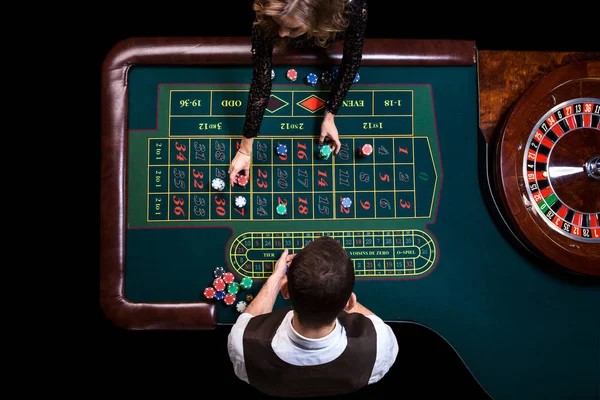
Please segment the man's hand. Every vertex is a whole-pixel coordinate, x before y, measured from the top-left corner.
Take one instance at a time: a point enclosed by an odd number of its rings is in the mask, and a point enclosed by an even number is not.
[[[287,268],[292,260],[295,256],[295,254],[289,254],[289,250],[285,249],[276,263],[273,274],[270,276],[275,276],[275,278],[281,280],[286,274]]]
[[[319,140],[319,144],[323,143],[329,139],[334,143],[330,145],[334,153],[334,154],[338,154],[341,148],[341,144],[339,138],[339,134],[334,121],[334,115],[326,111],[321,127],[321,134]]]
[[[256,296],[244,311],[254,316],[272,312],[274,304],[280,291],[286,275],[287,266],[295,256],[295,253],[290,255],[288,249],[285,249],[275,265],[273,273],[269,277]]]

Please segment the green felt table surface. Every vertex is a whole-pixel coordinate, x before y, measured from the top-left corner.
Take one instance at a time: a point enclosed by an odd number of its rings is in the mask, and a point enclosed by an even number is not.
[[[485,206],[478,170],[483,167],[478,124],[477,65],[466,67],[363,67],[335,121],[343,144],[342,153],[319,160],[317,143],[328,86],[308,86],[301,79],[310,72],[321,73],[316,67],[277,66],[273,91],[254,150],[250,181],[246,187],[229,186],[226,172],[242,133],[252,69],[245,67],[133,67],[129,76],[129,113],[125,295],[131,302],[217,302],[218,323],[231,325],[239,314],[233,306],[202,297],[205,288],[212,285],[214,269],[219,266],[234,273],[238,282],[245,276],[253,277],[253,287],[237,293],[237,300],[257,293],[284,247],[294,252],[319,235],[329,235],[341,241],[355,262],[357,299],[386,321],[413,320],[430,327],[450,342],[485,389],[496,399],[598,398],[600,297],[599,289],[557,277],[531,261],[507,241]],[[356,149],[367,143],[373,146],[372,155],[360,158]],[[297,68],[299,80],[293,83],[284,79],[288,68]],[[225,190],[217,191],[210,186],[214,178],[225,179]],[[236,207],[233,200],[240,195],[248,201],[244,208]],[[275,152],[281,143],[288,149],[285,158]],[[353,200],[349,209],[339,206],[343,197]],[[286,203],[287,213],[279,216],[274,208]],[[276,308],[287,304],[279,297]]]

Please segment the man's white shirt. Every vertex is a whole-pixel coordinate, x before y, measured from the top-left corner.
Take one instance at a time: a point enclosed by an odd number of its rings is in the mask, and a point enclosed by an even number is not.
[[[322,364],[332,361],[341,355],[347,344],[347,338],[345,328],[337,321],[334,330],[323,338],[315,339],[307,338],[299,334],[293,327],[291,322],[293,313],[290,309],[272,339],[272,347],[277,356],[287,363],[298,366],[308,366]],[[375,315],[366,316],[372,321],[376,331],[377,343],[377,354],[373,370],[368,384],[378,382],[388,371],[395,361],[398,353],[398,345],[397,340],[390,326],[385,323],[382,319]],[[234,324],[228,337],[228,352],[236,375],[242,380],[249,383],[244,361],[243,335],[246,327],[253,315],[246,313],[242,313]]]

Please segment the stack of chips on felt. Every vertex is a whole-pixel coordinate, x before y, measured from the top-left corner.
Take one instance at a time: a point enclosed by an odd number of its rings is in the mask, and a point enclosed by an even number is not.
[[[315,86],[318,82],[318,77],[314,72],[313,74],[312,72],[308,74],[306,78],[306,82],[308,85]]]
[[[235,275],[230,272],[225,272],[224,267],[217,267],[214,271],[214,279],[211,286],[204,289],[204,297],[208,299],[214,299],[218,301],[223,301],[226,306],[234,304],[238,295],[241,290],[247,290],[251,288],[253,283],[252,279],[249,277],[245,277],[239,282],[235,282]],[[252,294],[247,294],[245,300],[239,301],[235,308],[242,313],[247,305],[253,298]]]
[[[245,187],[247,184],[249,180],[249,177],[245,175],[238,174],[236,177],[236,183],[240,186]]]
[[[319,149],[319,158],[326,160],[329,159],[330,155],[332,154],[332,150],[330,146],[325,144],[323,145],[321,145]]]

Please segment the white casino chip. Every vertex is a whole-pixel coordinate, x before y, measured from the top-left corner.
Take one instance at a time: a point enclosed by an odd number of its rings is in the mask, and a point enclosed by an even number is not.
[[[238,207],[244,207],[246,204],[246,198],[242,196],[237,196],[235,199],[235,205]]]
[[[220,191],[224,189],[225,187],[225,183],[222,179],[218,178],[214,178],[212,182],[212,187],[215,189]]]
[[[239,301],[236,306],[236,310],[241,313],[242,312],[246,309],[247,305],[248,304],[244,301]]]

